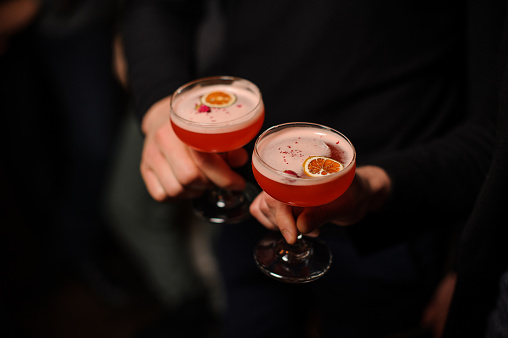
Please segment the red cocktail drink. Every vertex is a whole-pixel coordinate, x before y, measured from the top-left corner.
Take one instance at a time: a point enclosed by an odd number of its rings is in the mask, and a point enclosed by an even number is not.
[[[267,192],[271,196],[279,201],[290,205],[304,207],[318,206],[329,203],[343,194],[349,187],[355,175],[355,167],[354,163],[349,171],[339,179],[333,181],[310,185],[297,185],[291,184],[292,177],[288,177],[288,183],[283,183],[270,179],[262,175],[253,165],[253,172],[256,180],[263,190]]]
[[[355,173],[355,152],[353,146],[346,137],[332,129],[314,126],[310,124],[286,124],[267,131],[258,139],[252,161],[253,173],[258,183],[264,191],[277,200],[290,205],[303,207],[318,206],[331,202],[343,194],[348,188],[353,180]],[[315,177],[308,176],[304,169],[305,160],[313,156],[320,156],[338,161],[342,164],[343,169],[336,173]]]
[[[251,124],[246,125],[240,129],[230,132],[214,133],[210,133],[191,131],[182,128],[178,125],[172,122],[173,129],[179,138],[194,149],[204,152],[223,152],[241,148],[253,139],[257,134],[261,128],[264,120],[264,108],[263,111],[258,114],[254,120],[250,121]]]
[[[180,140],[194,150],[209,153],[221,153],[241,148],[254,139],[262,127],[265,112],[261,93],[257,86],[251,82],[242,78],[227,76],[217,76],[203,78],[187,83],[176,90],[172,97],[170,107],[170,119],[173,130]],[[249,205],[258,193],[258,189],[255,185],[247,183],[244,191],[231,191],[217,187],[208,190],[200,197],[193,200],[195,212],[201,217],[215,223],[238,223],[250,217]]]
[[[224,76],[219,82],[213,79],[202,79],[186,85],[175,92],[171,104],[171,123],[176,134],[184,143],[197,150],[204,152],[225,152],[243,147],[255,137],[261,128],[264,120],[264,108],[260,93],[256,86],[246,80],[233,78],[228,82]]]
[[[252,157],[252,169],[257,182],[265,192],[280,202],[293,206],[304,207],[312,207],[327,204],[340,197],[350,186],[355,176],[356,160],[356,152],[351,142],[341,133],[323,125],[301,122],[295,122],[275,126],[262,133],[257,139]],[[326,245],[317,239],[299,235],[295,244],[289,245],[280,233],[273,233],[260,241],[256,247],[254,255],[258,267],[267,275],[278,280],[290,283],[306,283],[321,277],[330,268],[332,256]]]

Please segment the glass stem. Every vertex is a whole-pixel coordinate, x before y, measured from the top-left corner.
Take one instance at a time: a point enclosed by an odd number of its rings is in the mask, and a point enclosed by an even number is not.
[[[225,209],[230,209],[238,206],[244,203],[244,195],[240,192],[227,190],[217,187],[210,191],[210,199],[211,203],[215,203],[218,208]]]
[[[311,256],[312,252],[312,246],[303,238],[302,234],[299,234],[295,243],[296,244],[289,244],[283,239],[279,242],[279,246],[277,250],[281,259],[286,262],[292,264],[299,264],[303,263]]]

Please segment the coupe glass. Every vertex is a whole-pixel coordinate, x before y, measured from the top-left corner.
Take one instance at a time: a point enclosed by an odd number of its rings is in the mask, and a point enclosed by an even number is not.
[[[345,135],[331,128],[317,124],[302,122],[294,122],[278,125],[270,128],[261,134],[256,141],[252,159],[252,169],[257,182],[264,191],[277,200],[294,207],[312,207],[326,204],[338,198],[348,189],[355,175],[356,161],[355,148]],[[290,283],[303,283],[313,281],[327,272],[331,264],[332,256],[326,244],[317,238],[299,235],[296,244],[289,245],[279,231],[273,233],[261,240],[255,249],[254,256],[258,267],[267,275],[278,280]],[[326,162],[338,165],[336,161],[340,162],[340,171],[325,175],[311,173],[315,171],[304,170],[304,164],[309,163],[308,159],[315,156],[325,160],[330,159],[336,160]]]
[[[173,129],[180,140],[197,151],[212,153],[223,153],[243,147],[255,137],[261,129],[264,119],[264,106],[260,91],[256,85],[249,81],[241,78],[229,76],[217,76],[198,79],[182,86],[176,90],[172,97],[170,108],[170,116]],[[242,192],[225,190],[217,187],[209,190],[201,197],[193,201],[195,211],[200,216],[214,223],[237,223],[249,217],[249,206],[253,199],[259,191],[254,185],[248,183],[246,189]]]

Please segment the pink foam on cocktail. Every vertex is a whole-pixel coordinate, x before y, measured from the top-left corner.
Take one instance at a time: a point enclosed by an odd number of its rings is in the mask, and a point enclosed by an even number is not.
[[[264,121],[264,107],[259,90],[250,82],[240,79],[229,84],[210,84],[203,80],[203,85],[197,84],[173,95],[173,100],[171,104],[171,121],[173,129],[182,142],[198,151],[209,152],[225,152],[243,147],[257,135]],[[236,96],[236,101],[228,107],[212,107],[204,105],[200,98],[214,92],[223,92]]]
[[[329,157],[338,160],[345,166],[349,164],[353,157],[353,150],[347,141],[340,136],[328,130],[299,127],[277,131],[276,133],[266,136],[258,146],[258,152],[263,161],[269,166],[279,171],[290,171],[296,174],[298,178],[310,178],[303,172],[303,164],[306,159],[312,156],[320,156]],[[292,179],[294,175],[289,175],[286,177],[276,174],[266,167],[258,164],[259,160],[253,157],[254,164],[259,172],[263,175],[273,180],[286,183],[301,184],[301,185],[314,184],[311,180],[298,180],[298,182]]]
[[[260,99],[258,94],[238,87],[223,85],[213,85],[204,87],[198,87],[181,94],[173,105],[174,109],[182,120],[174,120],[176,124],[187,130],[202,133],[222,133],[242,129],[256,117],[252,115],[261,114],[263,109],[259,104]],[[211,107],[209,111],[199,108],[203,105],[200,99],[202,96],[215,91],[221,91],[234,94],[237,101],[230,106],[221,108],[217,108]],[[206,128],[206,124],[220,125],[220,128]],[[253,111],[256,110],[253,114],[246,116],[246,113]],[[199,125],[191,125],[183,120],[198,124]]]
[[[320,135],[302,135],[301,131],[292,129],[288,129],[279,133],[278,137],[274,139],[263,148],[261,156],[266,163],[275,169],[283,171],[290,170],[297,174],[300,177],[304,176],[303,168],[303,164],[306,159],[311,156],[323,156],[330,157],[332,152],[330,148]]]
[[[354,178],[356,163],[354,146],[340,133],[323,126],[296,122],[279,125],[269,129],[258,138],[252,158],[252,166],[254,177],[263,190],[278,201],[291,205],[303,207],[318,206],[328,203],[338,198],[347,190]],[[305,174],[302,164],[311,156],[320,156],[329,157],[342,163],[344,168],[338,172],[332,174],[320,176],[309,176]]]

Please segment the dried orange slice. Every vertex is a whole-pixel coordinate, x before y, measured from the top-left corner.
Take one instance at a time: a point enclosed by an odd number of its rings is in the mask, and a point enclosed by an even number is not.
[[[230,106],[236,102],[236,97],[234,94],[221,91],[215,91],[204,95],[201,98],[201,102],[205,105],[215,108],[221,108]]]
[[[342,163],[334,159],[322,156],[311,156],[304,161],[303,166],[305,174],[312,177],[319,177],[332,174],[338,172],[344,168]]]

